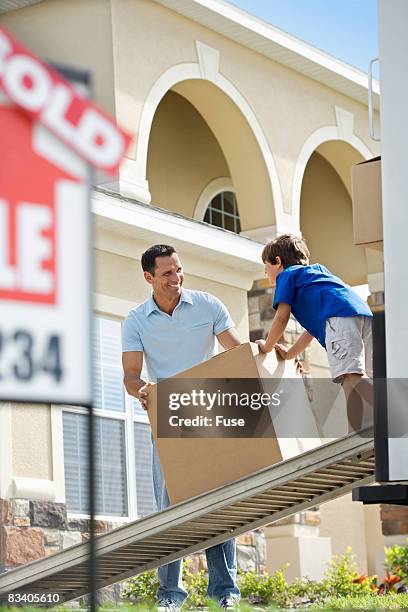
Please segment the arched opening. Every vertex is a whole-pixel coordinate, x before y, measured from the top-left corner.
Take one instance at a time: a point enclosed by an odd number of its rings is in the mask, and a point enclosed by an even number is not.
[[[222,178],[229,180],[239,208],[240,222],[242,231],[276,224],[276,219],[270,174],[266,164],[264,154],[246,118],[235,103],[219,88],[210,82],[199,79],[190,79],[177,84],[163,96],[154,115],[150,132],[147,159],[147,176],[153,204],[193,218],[200,197],[208,185]],[[214,195],[212,194],[205,207],[209,204]]]
[[[223,152],[216,138],[200,114],[187,99],[170,90],[162,99],[156,111],[151,129],[148,152],[147,176],[153,204],[189,217],[193,217],[196,204],[202,190],[209,182],[219,177],[230,177],[230,172]]]
[[[338,276],[351,285],[367,284],[367,265],[364,248],[353,244],[353,234],[351,188],[351,166],[363,159],[361,154],[345,141],[330,141],[320,145],[311,156],[306,166],[302,184],[300,207],[300,225],[302,234],[307,241],[311,255],[311,261],[322,263]]]

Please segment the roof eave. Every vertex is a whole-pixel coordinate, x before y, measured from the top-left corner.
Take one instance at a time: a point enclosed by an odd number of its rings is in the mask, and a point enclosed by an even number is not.
[[[367,74],[355,68],[287,33],[222,0],[153,0],[169,9],[191,19],[220,34],[236,42],[332,88],[362,103],[367,105],[368,78]],[[373,100],[375,109],[379,109],[379,82],[373,79]]]

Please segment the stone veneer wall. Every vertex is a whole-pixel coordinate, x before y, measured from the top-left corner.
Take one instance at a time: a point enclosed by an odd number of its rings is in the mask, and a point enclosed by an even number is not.
[[[89,520],[68,518],[67,516],[65,504],[60,503],[33,501],[25,499],[0,499],[0,573],[52,554],[76,544],[86,542],[89,538]],[[95,530],[98,535],[104,533],[119,525],[112,522],[96,521]]]
[[[404,506],[387,504],[383,504],[380,506],[381,510],[382,532],[384,536],[407,535],[408,537],[408,507]]]

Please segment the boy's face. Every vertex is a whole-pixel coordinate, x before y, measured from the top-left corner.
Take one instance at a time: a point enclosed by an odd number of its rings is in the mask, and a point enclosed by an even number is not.
[[[283,268],[280,257],[277,255],[276,260],[277,263],[273,264],[267,260],[265,263],[265,273],[270,283],[271,287],[276,287],[276,279],[280,272],[282,272]]]

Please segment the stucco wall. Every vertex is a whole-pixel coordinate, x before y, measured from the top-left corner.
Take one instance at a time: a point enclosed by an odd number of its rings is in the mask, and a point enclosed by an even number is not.
[[[343,95],[323,84],[312,80],[178,14],[154,3],[142,0],[136,3],[129,0],[113,3],[115,71],[118,90],[117,101],[118,114],[129,129],[137,130],[144,99],[158,78],[170,67],[184,63],[198,63],[195,41],[200,41],[220,51],[219,70],[237,89],[250,106],[259,122],[273,153],[283,194],[285,209],[290,211],[294,164],[306,139],[318,128],[336,125],[335,104],[354,114],[354,132],[375,155],[379,146],[369,139],[366,106]],[[143,57],[143,61],[137,62],[137,57]]]
[[[319,531],[320,535],[330,537],[332,542],[332,550],[333,554],[343,555],[348,547],[352,545],[352,551],[356,556],[356,560],[360,572],[365,574],[367,573],[366,542],[366,536],[364,512],[363,505],[352,501],[350,493],[338,499],[326,503],[320,506],[321,520]]]
[[[318,262],[328,267],[333,273],[352,285],[363,284],[367,282],[367,269],[364,248],[353,245],[352,212],[352,206],[350,197],[342,181],[329,162],[316,152],[311,158],[306,168],[301,198],[301,226],[302,234],[306,238],[311,255],[311,263]]]
[[[243,46],[150,0],[47,0],[39,4],[2,16],[0,21],[41,56],[90,69],[93,73],[95,98],[107,111],[116,112],[117,120],[140,138],[142,110],[149,92],[166,70],[186,64],[198,67],[197,40],[219,51],[219,73],[236,91],[255,117],[267,146],[272,154],[278,175],[273,186],[275,193],[282,191],[284,211],[291,212],[295,165],[303,145],[313,132],[325,126],[336,126],[335,105],[354,115],[354,134],[376,155],[380,146],[369,139],[366,106],[330,88]],[[225,100],[208,95],[210,88],[220,89],[208,81],[198,78],[189,94],[198,105],[202,97],[200,113],[209,120],[209,127],[223,136],[222,146],[236,189],[245,193],[240,197],[245,229],[274,224],[275,220],[270,174],[263,160],[265,154],[255,142],[252,131],[245,135],[242,127],[243,115],[232,116],[230,97],[223,93]],[[127,180],[138,182],[146,177],[137,159],[127,172]],[[243,180],[245,160],[254,166],[245,178],[247,189]],[[135,159],[136,139],[127,154],[131,160]],[[174,88],[185,88],[187,81],[183,82]],[[246,214],[251,215],[252,225],[246,221]],[[247,153],[239,156],[236,151]],[[250,178],[255,172],[256,180]]]
[[[25,477],[52,480],[53,476],[51,450],[51,416],[50,407],[45,405],[15,404],[12,407],[12,474],[16,477]]]
[[[113,74],[112,27],[110,0],[46,0],[35,5],[8,13],[0,16],[0,23],[44,60],[59,62],[64,65],[89,71],[92,82],[92,96],[105,111],[115,114]]]
[[[199,113],[186,99],[174,92],[169,92],[163,99],[156,112],[150,138],[148,160],[148,179],[153,204],[192,217],[201,192],[213,179],[229,176],[229,170],[225,158],[215,137]]]

